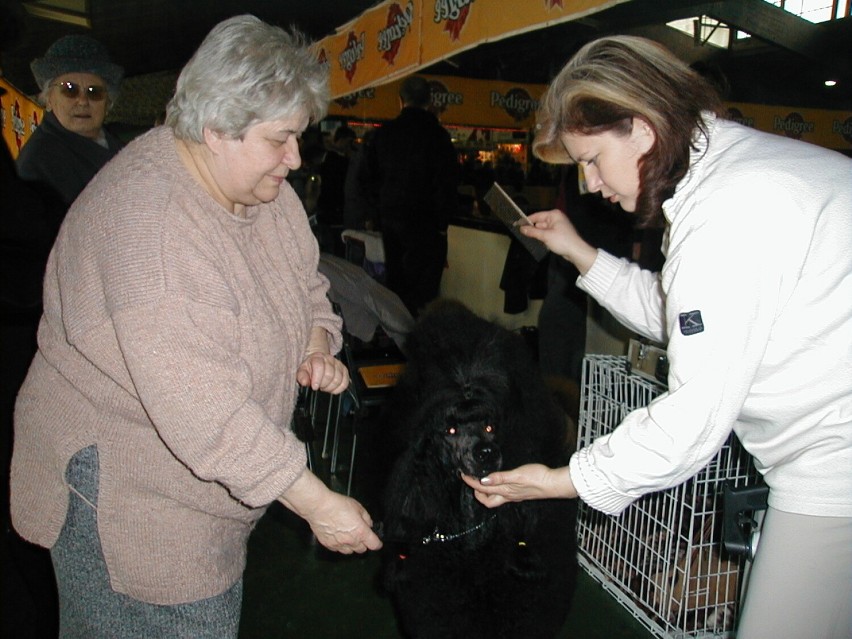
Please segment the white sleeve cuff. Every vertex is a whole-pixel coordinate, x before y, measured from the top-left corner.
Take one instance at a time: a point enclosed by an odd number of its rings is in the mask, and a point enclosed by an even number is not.
[[[612,284],[617,277],[619,272],[627,261],[616,257],[598,248],[597,257],[592,266],[585,274],[578,277],[577,286],[591,295],[598,301],[604,299]]]
[[[633,502],[635,498],[617,491],[611,487],[604,477],[597,469],[590,458],[590,448],[588,446],[572,454],[569,464],[571,479],[580,498],[591,507],[609,515],[618,515]]]

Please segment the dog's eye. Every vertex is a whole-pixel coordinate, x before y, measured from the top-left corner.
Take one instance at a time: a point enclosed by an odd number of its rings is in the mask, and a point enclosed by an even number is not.
[[[458,432],[457,431],[456,427],[452,426],[447,429],[447,434],[450,435],[454,435]]]
[[[490,424],[485,426],[484,430],[486,433],[490,433],[494,432],[494,427]]]

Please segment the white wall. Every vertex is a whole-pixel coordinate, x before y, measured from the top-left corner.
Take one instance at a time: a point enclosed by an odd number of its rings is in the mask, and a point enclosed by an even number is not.
[[[524,314],[507,314],[503,312],[504,293],[499,286],[510,241],[507,235],[457,226],[450,226],[448,230],[448,267],[444,272],[441,284],[441,297],[456,299],[464,303],[477,315],[513,330],[525,326],[536,326],[542,300],[532,300]]]
[[[507,235],[457,226],[450,226],[448,232],[448,266],[443,275],[441,285],[441,297],[456,299],[463,302],[477,315],[513,330],[526,326],[536,326],[542,300],[531,300],[526,311],[520,314],[507,314],[503,312],[504,293],[499,286],[510,241]],[[587,327],[586,353],[625,355],[630,332],[625,329],[607,312],[592,301],[590,305]]]

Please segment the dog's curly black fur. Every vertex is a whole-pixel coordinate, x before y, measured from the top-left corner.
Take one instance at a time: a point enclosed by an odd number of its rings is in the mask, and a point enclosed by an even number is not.
[[[401,445],[386,488],[383,529],[385,539],[383,583],[395,606],[401,631],[410,638],[544,638],[554,636],[563,625],[573,593],[576,576],[576,500],[548,500],[513,503],[490,510],[481,505],[460,478],[461,471],[477,477],[535,461],[553,467],[566,465],[570,453],[565,414],[558,408],[537,369],[527,345],[520,336],[480,318],[460,304],[444,302],[425,312],[406,342],[407,368],[394,391],[387,417],[391,433]]]

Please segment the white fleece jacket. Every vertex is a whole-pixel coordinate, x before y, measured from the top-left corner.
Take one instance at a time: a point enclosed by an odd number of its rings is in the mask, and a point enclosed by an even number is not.
[[[669,227],[663,249],[667,259],[660,274],[652,273],[600,251],[594,265],[577,283],[628,327],[658,342],[666,343],[670,364],[668,391],[645,408],[632,412],[615,431],[576,453],[570,461],[572,479],[582,499],[600,511],[616,515],[642,494],[679,485],[706,465],[734,429],[770,488],[769,505],[786,512],[823,516],[852,516],[852,160],[834,152],[711,117],[707,118],[709,141],[699,135],[688,173],[663,208]]]

